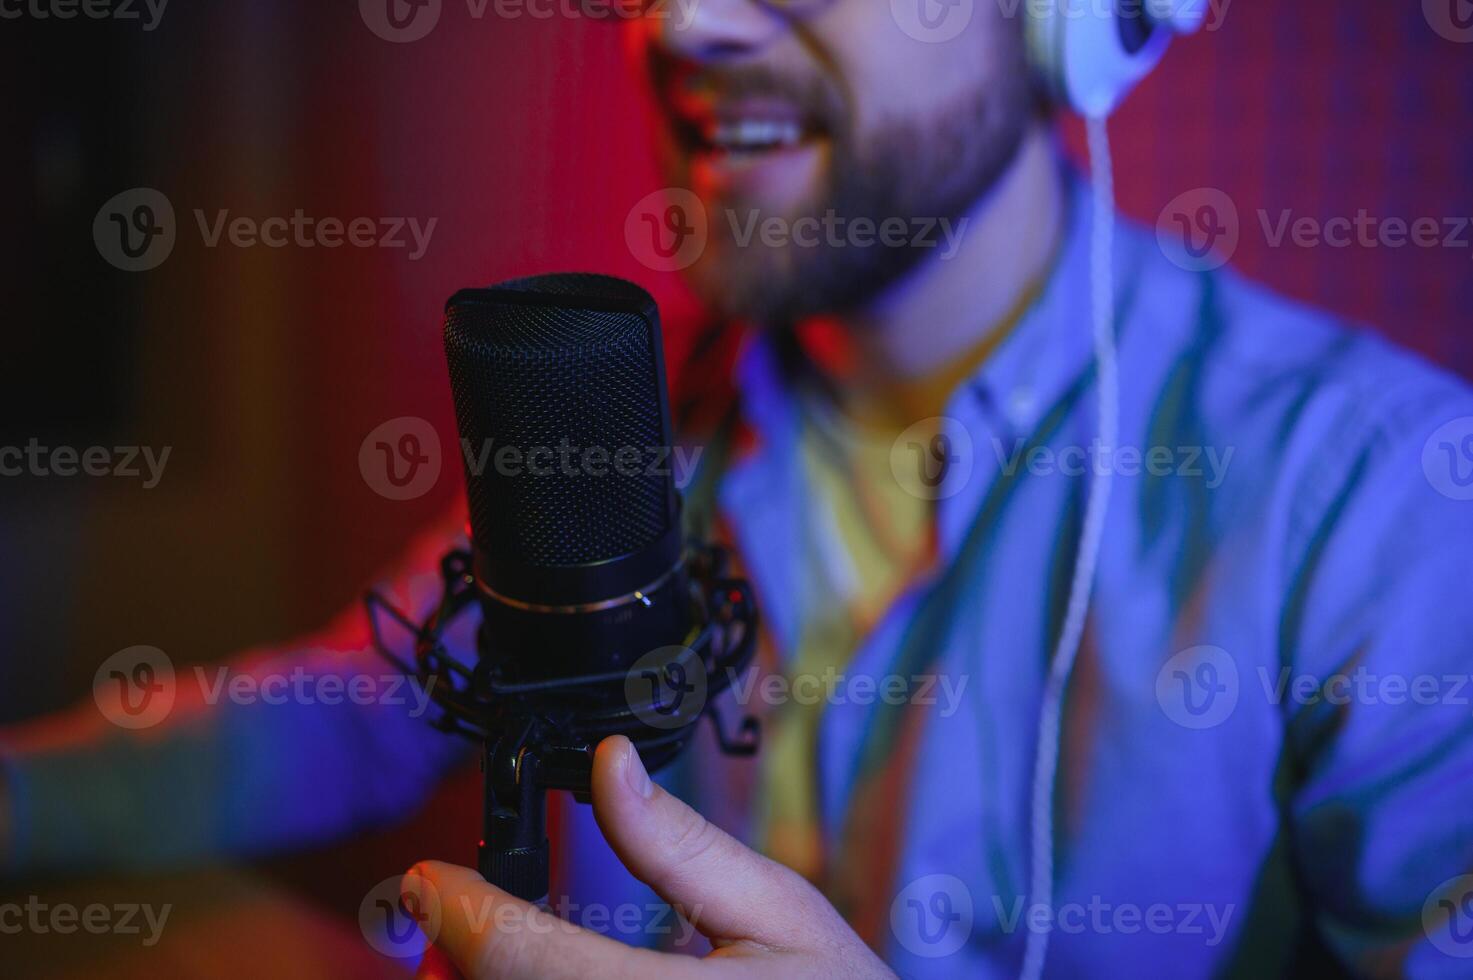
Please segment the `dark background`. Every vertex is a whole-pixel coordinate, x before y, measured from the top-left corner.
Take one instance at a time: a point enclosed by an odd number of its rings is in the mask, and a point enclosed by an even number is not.
[[[586,267],[639,279],[662,298],[676,362],[695,309],[675,281],[642,268],[624,246],[623,221],[635,201],[661,185],[649,147],[649,114],[611,26],[587,22],[473,19],[459,0],[447,0],[440,24],[424,41],[392,45],[367,30],[354,2],[173,2],[152,33],[136,22],[0,20],[0,325],[0,444],[172,446],[160,486],[119,478],[0,477],[0,723],[31,717],[87,697],[95,668],[114,651],[141,643],[163,648],[178,665],[211,660],[318,625],[347,605],[415,530],[447,510],[462,490],[452,466],[425,497],[397,503],[376,495],[358,472],[358,447],[372,428],[399,415],[423,416],[453,445],[453,427],[439,339],[439,308],[454,289],[532,271]],[[1415,0],[1238,1],[1217,31],[1180,42],[1112,124],[1122,211],[1149,224],[1181,192],[1206,185],[1227,191],[1243,214],[1237,268],[1290,295],[1366,323],[1464,376],[1473,376],[1473,234],[1462,248],[1269,248],[1255,212],[1441,219],[1473,216],[1473,47],[1438,36]],[[236,214],[439,218],[427,256],[412,263],[403,250],[203,247],[192,209]],[[414,859],[416,839],[475,826],[473,778],[453,785],[410,828],[262,868],[267,879],[351,912],[374,875],[361,870],[370,850]],[[133,275],[107,265],[92,244],[92,218],[111,195],[142,184],[165,192],[178,212],[179,244],[159,269]],[[1077,123],[1064,122],[1070,146],[1080,146]]]

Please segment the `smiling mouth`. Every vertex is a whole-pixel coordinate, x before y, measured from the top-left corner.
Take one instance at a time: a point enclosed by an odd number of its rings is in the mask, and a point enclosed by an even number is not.
[[[790,104],[764,100],[760,103],[722,106],[687,114],[678,112],[675,116],[675,132],[683,148],[693,155],[730,159],[735,161],[756,159],[765,155],[798,149],[820,136],[822,132]]]
[[[751,155],[798,147],[804,141],[807,134],[801,123],[792,120],[780,121],[749,118],[732,121],[717,121],[701,128],[698,148],[706,152],[734,155]]]

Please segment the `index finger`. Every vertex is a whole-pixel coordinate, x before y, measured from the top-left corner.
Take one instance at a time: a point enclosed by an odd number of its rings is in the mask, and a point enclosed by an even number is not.
[[[513,980],[587,980],[590,976],[642,979],[653,976],[684,977],[693,974],[698,962],[687,957],[634,948],[567,922],[494,887],[473,870],[430,860],[416,865],[402,878],[401,893],[405,900],[426,908],[438,903],[441,921],[436,935],[426,937],[447,956],[468,980],[484,980],[491,977]]]

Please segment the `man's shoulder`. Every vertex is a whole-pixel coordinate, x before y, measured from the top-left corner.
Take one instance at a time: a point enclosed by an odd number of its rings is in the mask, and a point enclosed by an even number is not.
[[[1156,245],[1155,236],[1136,229],[1127,251],[1138,271],[1122,330],[1122,344],[1170,358],[1175,372],[1191,372],[1197,407],[1225,428],[1256,421],[1286,430],[1293,425],[1337,416],[1345,427],[1361,430],[1364,438],[1422,431],[1430,421],[1473,414],[1473,391],[1466,381],[1390,341],[1375,330],[1281,294],[1226,266],[1205,272],[1178,267]]]

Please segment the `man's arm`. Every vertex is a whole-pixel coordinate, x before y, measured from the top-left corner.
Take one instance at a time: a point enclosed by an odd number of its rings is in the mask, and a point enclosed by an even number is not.
[[[248,855],[324,840],[410,813],[449,768],[466,757],[465,743],[431,729],[427,695],[372,652],[365,612],[355,604],[318,635],[247,655],[228,664],[194,666],[175,662],[172,706],[159,723],[135,729],[114,723],[91,696],[69,711],[0,731],[0,859],[3,870],[142,869],[222,855]],[[454,540],[454,525],[448,523],[418,539],[384,587],[401,607],[422,615],[439,595],[438,557]],[[388,627],[385,638],[403,648],[409,639]]]
[[[1284,621],[1286,656],[1296,678],[1314,677],[1312,693],[1285,702],[1286,739],[1299,776],[1290,806],[1290,838],[1321,938],[1361,976],[1467,976],[1473,958],[1473,897],[1459,898],[1456,878],[1473,872],[1473,576],[1473,500],[1451,497],[1424,468],[1424,452],[1438,429],[1459,417],[1473,434],[1473,400],[1462,393],[1421,392],[1414,400],[1384,398],[1366,432],[1349,423],[1326,438],[1325,464],[1302,489],[1302,544],[1297,576]]]

